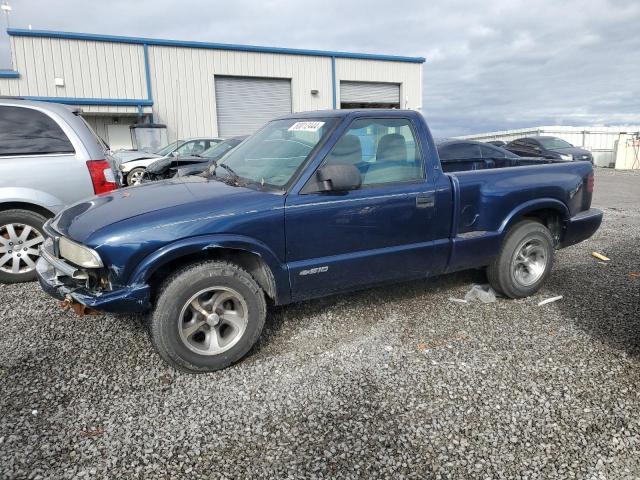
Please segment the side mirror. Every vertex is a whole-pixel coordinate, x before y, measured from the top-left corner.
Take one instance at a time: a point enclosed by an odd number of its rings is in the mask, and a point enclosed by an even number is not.
[[[318,190],[327,192],[332,191],[347,191],[359,189],[362,183],[362,178],[358,169],[353,164],[331,164],[320,167],[316,174],[320,189]]]

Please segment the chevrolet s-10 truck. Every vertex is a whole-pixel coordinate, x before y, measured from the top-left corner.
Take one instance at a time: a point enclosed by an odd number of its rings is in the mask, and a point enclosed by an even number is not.
[[[43,290],[79,309],[113,312],[149,312],[150,337],[162,358],[176,368],[190,372],[207,372],[223,368],[244,357],[260,336],[269,304],[278,305],[383,284],[474,268],[486,268],[488,280],[497,292],[514,299],[536,293],[552,270],[554,249],[570,246],[591,236],[602,222],[602,211],[590,208],[594,183],[592,165],[588,162],[558,162],[530,159],[493,159],[485,164],[474,162],[473,170],[455,172],[441,163],[424,118],[418,112],[397,110],[343,110],[299,113],[273,120],[222,158],[203,175],[168,180],[102,194],[68,207],[45,225],[46,236],[36,270]]]

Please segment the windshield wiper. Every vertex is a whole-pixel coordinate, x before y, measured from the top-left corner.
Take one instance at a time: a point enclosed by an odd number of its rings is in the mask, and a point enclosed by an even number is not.
[[[240,177],[231,167],[224,163],[216,163],[214,168],[213,170],[213,174],[217,176],[216,171],[218,167],[222,167],[223,168],[229,172],[230,176],[229,176],[232,183],[232,184],[237,186],[239,185]]]

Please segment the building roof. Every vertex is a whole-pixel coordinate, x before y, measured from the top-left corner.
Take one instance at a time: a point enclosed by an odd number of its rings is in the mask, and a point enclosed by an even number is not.
[[[132,44],[191,48],[223,50],[249,52],[329,57],[370,60],[417,63],[423,63],[427,60],[422,57],[416,57],[345,52],[286,48],[204,42],[137,37],[56,31],[9,28],[6,32],[11,36],[53,38]]]
[[[389,114],[391,112],[395,115],[402,113],[406,115],[412,115],[416,114],[416,110],[396,109],[372,108],[367,108],[365,109],[336,109],[318,110],[299,112],[294,112],[275,118],[278,119],[301,119],[308,118],[313,119],[322,118],[345,117],[354,114],[358,114],[370,116]]]

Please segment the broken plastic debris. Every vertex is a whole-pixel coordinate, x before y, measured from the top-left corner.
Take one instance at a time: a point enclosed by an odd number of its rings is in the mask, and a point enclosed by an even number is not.
[[[610,261],[610,258],[609,258],[604,255],[597,252],[592,252],[592,254],[591,255],[596,258],[603,261]]]
[[[555,302],[563,298],[562,294],[561,296],[557,296],[553,297],[543,300],[538,303],[538,306],[540,306]]]
[[[33,409],[31,413],[35,416],[38,415],[38,410]]]
[[[449,297],[449,301],[456,303],[465,304],[469,303],[466,301],[468,300],[462,299],[451,297]]]
[[[484,285],[474,284],[470,290],[466,294],[464,298],[467,302],[471,302],[475,300],[479,300],[483,303],[491,303],[496,301],[496,296],[494,290],[488,285]]]

